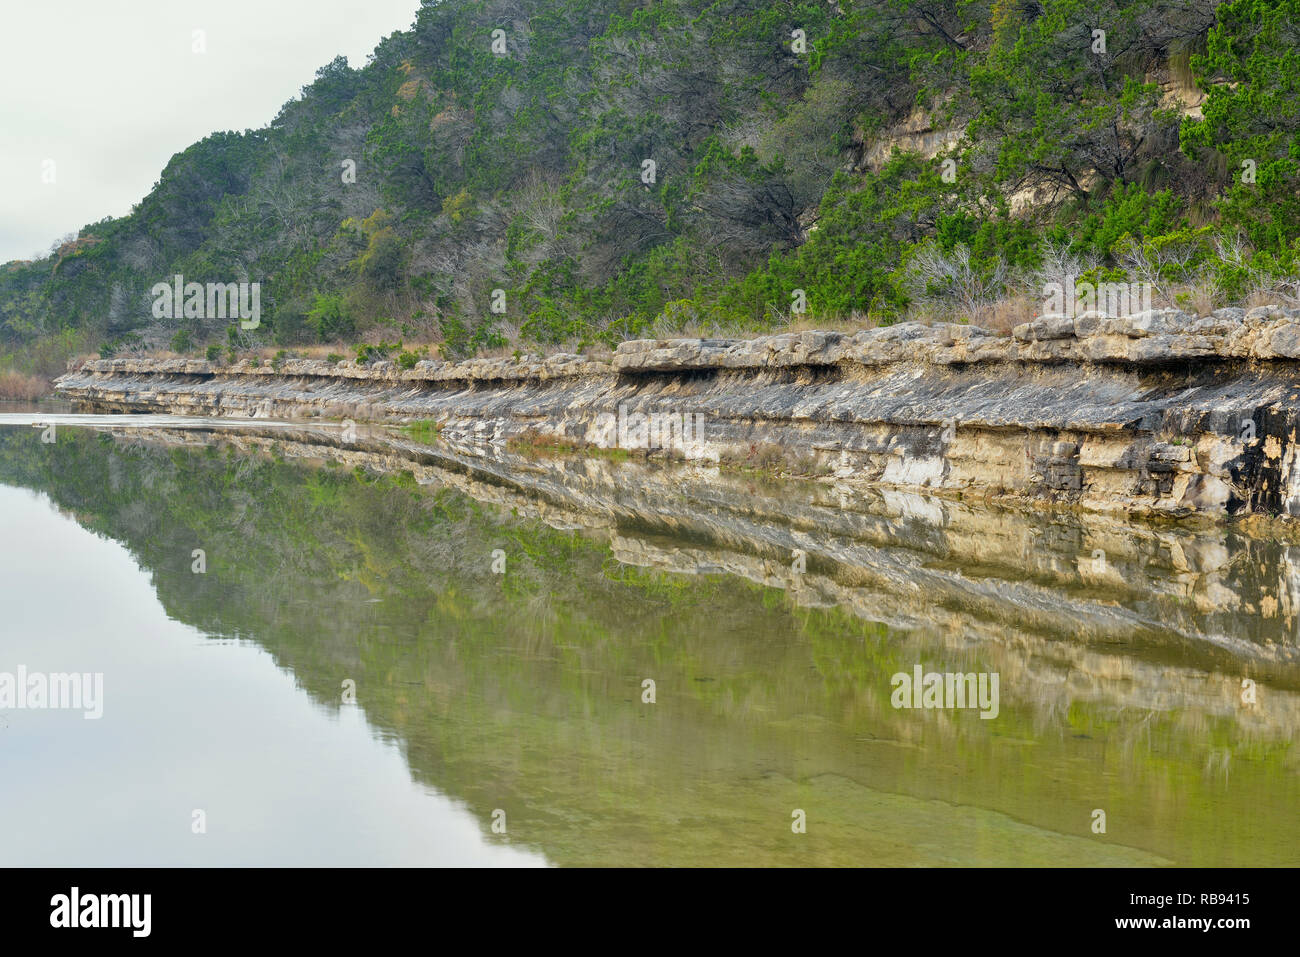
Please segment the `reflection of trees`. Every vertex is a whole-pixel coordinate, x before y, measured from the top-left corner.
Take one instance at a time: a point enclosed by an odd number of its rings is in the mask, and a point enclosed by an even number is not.
[[[1271,689],[1269,707],[1257,723],[1236,719],[1225,706],[1232,678],[1168,665],[1158,647],[1093,647],[931,602],[939,595],[900,585],[891,613],[929,617],[906,631],[869,617],[889,609],[886,581],[854,581],[841,550],[839,566],[810,551],[809,572],[791,589],[788,568],[751,530],[773,525],[765,510],[779,506],[790,524],[806,523],[808,503],[756,486],[747,498],[716,495],[709,525],[692,514],[692,492],[674,471],[643,470],[637,482],[600,483],[607,462],[541,468],[538,482],[554,482],[549,500],[393,456],[274,443],[275,454],[121,441],[69,431],[43,450],[25,435],[0,435],[0,478],[43,489],[91,528],[124,542],[150,572],[167,612],[210,633],[252,637],[324,707],[335,707],[341,678],[356,677],[361,705],[373,727],[402,741],[414,776],[465,801],[486,820],[491,807],[509,807],[513,834],[564,863],[901,862],[884,834],[948,834],[1005,833],[1028,861],[1067,853],[1083,863],[1120,850],[1074,842],[1076,807],[1060,798],[1062,787],[1082,801],[1105,789],[1109,815],[1128,819],[1132,843],[1181,862],[1226,855],[1280,861],[1293,816],[1272,813],[1296,796],[1285,740],[1295,727],[1287,693]],[[1002,716],[991,723],[970,714],[897,712],[888,705],[888,675],[919,661],[939,670],[997,670],[1002,676]],[[610,508],[617,530],[613,552],[602,534],[556,531],[574,516],[558,504],[561,480],[589,509]],[[819,826],[802,847],[767,839],[769,823],[812,804]],[[972,535],[977,516],[955,508],[923,547]],[[899,519],[861,512],[847,518],[868,539]],[[1019,545],[1013,521],[999,542],[985,540],[985,558]],[[188,555],[197,542],[208,551],[208,575],[191,575]],[[639,681],[654,676],[660,699],[651,711],[639,702]],[[489,553],[499,546],[510,556],[507,575],[493,575]],[[436,477],[482,496],[482,503],[448,487],[418,484]],[[1276,820],[1270,844],[1260,842],[1259,816]],[[667,491],[656,514],[646,510],[656,488]],[[293,461],[310,451],[335,465]],[[1232,836],[1208,848],[1205,832]],[[1209,829],[1210,808],[1227,817]],[[386,472],[353,470],[365,460]],[[1222,792],[1229,759],[1232,792]],[[1161,817],[1177,801],[1182,816]]]

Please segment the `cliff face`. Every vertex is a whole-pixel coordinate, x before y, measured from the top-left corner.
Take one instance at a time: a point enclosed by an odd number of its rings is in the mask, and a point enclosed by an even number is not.
[[[61,378],[56,388],[86,410],[266,417],[328,417],[367,421],[437,420],[443,437],[486,449],[517,437],[643,451],[661,449],[693,461],[761,464],[852,486],[896,487],[1141,514],[1225,516],[1251,512],[1300,516],[1300,469],[1296,465],[1296,406],[1300,390],[1300,317],[1276,306],[1222,311],[1200,320],[1169,309],[1116,318],[1097,313],[1041,317],[1002,338],[977,327],[910,323],[856,333],[800,332],[746,340],[641,340],[622,343],[609,363],[572,355],[419,363],[407,370],[385,361],[367,366],[289,359],[275,367],[182,360],[96,360]]]

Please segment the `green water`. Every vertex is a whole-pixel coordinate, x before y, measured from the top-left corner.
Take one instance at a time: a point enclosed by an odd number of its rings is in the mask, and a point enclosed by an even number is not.
[[[1275,865],[1300,863],[1300,761],[1292,744],[1300,719],[1293,588],[1300,592],[1296,547],[1268,533],[1131,527],[1120,522],[1012,515],[975,507],[624,463],[505,459],[482,472],[406,447],[330,448],[268,436],[255,441],[161,431],[115,435],[65,427],[49,445],[32,428],[0,431],[0,506],[4,628],[0,672],[22,664],[105,672],[105,718],[0,713],[0,758],[7,766],[0,815],[11,836],[0,863],[446,863],[594,865]],[[926,671],[998,674],[999,711],[894,708],[890,677],[920,664]],[[192,833],[191,810],[209,805],[207,834]],[[1242,701],[1242,678],[1255,682],[1254,704]]]

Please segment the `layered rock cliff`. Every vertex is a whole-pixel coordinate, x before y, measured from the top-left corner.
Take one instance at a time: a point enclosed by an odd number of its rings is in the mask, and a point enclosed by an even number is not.
[[[118,359],[92,361],[58,380],[57,389],[85,410],[382,421],[436,420],[444,437],[486,448],[516,439],[673,454],[695,462],[752,464],[858,487],[894,487],[1139,514],[1225,516],[1251,512],[1300,516],[1300,471],[1296,464],[1296,407],[1300,389],[1300,312],[1269,306],[1252,310],[1226,309],[1198,319],[1171,309],[1115,318],[1099,313],[1043,316],[1003,337],[974,326],[908,323],[850,334],[812,331],[741,340],[705,339],[643,340],[622,343],[608,363],[576,355],[420,362],[406,370],[389,361],[366,365],[295,359],[273,365],[222,365],[194,360]]]

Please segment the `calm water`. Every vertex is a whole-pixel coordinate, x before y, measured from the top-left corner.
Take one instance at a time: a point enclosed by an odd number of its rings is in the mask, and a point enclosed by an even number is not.
[[[145,416],[107,432],[60,420],[53,442],[41,442],[40,415],[8,414],[0,431],[0,671],[103,673],[103,718],[86,721],[80,711],[0,709],[0,865],[205,864],[1279,865],[1300,863],[1300,760],[1292,743],[1300,723],[1300,550],[1280,528],[1210,530],[1002,512],[956,502],[601,459],[521,458],[498,448],[485,459],[372,431],[345,447],[330,426],[261,423],[205,429],[193,421]],[[999,675],[999,711],[894,708],[891,677],[914,669]]]

